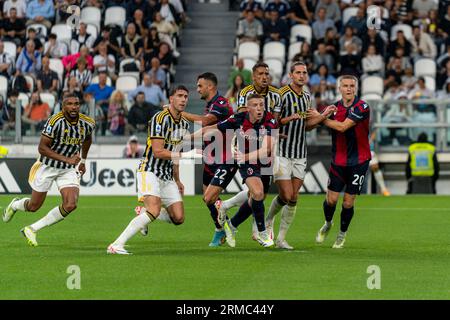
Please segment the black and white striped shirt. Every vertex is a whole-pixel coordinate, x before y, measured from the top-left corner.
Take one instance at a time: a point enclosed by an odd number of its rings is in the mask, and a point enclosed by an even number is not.
[[[83,86],[83,88],[84,88],[91,84],[92,77],[92,73],[90,70],[86,69],[82,72],[79,71],[79,69],[75,69],[70,72],[69,78],[74,76],[77,80],[77,82]],[[69,81],[66,81],[66,85],[67,83]]]
[[[175,120],[168,109],[162,111],[155,114],[149,122],[147,144],[143,159],[142,159],[138,170],[139,172],[148,171],[152,172],[159,178],[163,180],[173,180],[173,161],[156,158],[152,148],[152,142],[156,139],[164,139],[164,149],[171,151],[175,151],[176,147],[181,145],[183,138],[188,132],[190,124],[189,124],[188,120],[183,117],[178,121]]]
[[[284,134],[288,138],[279,139],[279,156],[289,158],[295,158],[297,159],[306,158],[307,154],[306,137],[306,113],[307,109],[311,108],[311,95],[304,91],[299,95],[292,89],[290,85],[280,88],[281,100],[281,109],[280,118],[284,118],[296,113],[305,116],[300,119],[288,122],[286,125],[280,127],[280,134]]]
[[[11,55],[7,52],[2,52],[4,53],[0,53],[0,64],[9,64],[8,68],[4,71],[6,71],[5,74],[11,75],[12,69],[13,69],[14,61]]]
[[[59,112],[47,120],[42,132],[42,135],[46,136],[52,139],[51,149],[55,152],[69,158],[79,152],[84,141],[91,135],[95,128],[95,122],[92,118],[80,113],[77,121],[73,122],[69,122],[69,120],[65,118],[63,112]],[[38,160],[44,164],[57,169],[64,169],[75,168],[75,166],[40,155]]]
[[[255,85],[248,85],[240,91],[238,99],[238,105],[237,109],[238,111],[246,105],[248,96],[255,93],[264,96],[265,100],[265,111],[273,113],[276,112],[280,113],[281,101],[280,94],[278,89],[270,85],[266,90],[262,92],[258,92],[254,86]]]

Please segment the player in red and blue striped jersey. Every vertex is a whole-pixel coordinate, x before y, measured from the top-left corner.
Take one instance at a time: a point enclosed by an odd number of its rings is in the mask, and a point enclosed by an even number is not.
[[[351,75],[345,75],[340,78],[339,85],[339,89],[342,96],[342,100],[336,103],[334,115],[323,121],[323,124],[332,129],[332,160],[329,173],[328,191],[323,206],[325,218],[325,223],[319,231],[316,238],[316,243],[322,243],[331,229],[333,217],[339,197],[340,192],[345,190],[341,214],[340,231],[332,248],[342,248],[345,241],[345,236],[354,213],[354,203],[356,195],[360,193],[369,164],[371,157],[369,138],[369,130],[370,108],[368,104],[356,96],[358,82],[357,78]]]

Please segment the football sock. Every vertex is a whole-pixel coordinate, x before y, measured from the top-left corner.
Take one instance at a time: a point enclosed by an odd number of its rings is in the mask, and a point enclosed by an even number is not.
[[[36,232],[45,227],[50,226],[64,219],[64,215],[62,214],[60,210],[60,206],[57,206],[49,211],[46,216],[45,216],[30,226],[30,228]]]
[[[331,224],[336,207],[335,206],[333,207],[329,205],[328,204],[326,200],[323,203],[323,209],[325,217],[327,224]]]
[[[248,203],[248,201],[245,201],[241,206],[233,218],[231,218],[231,222],[234,227],[236,228],[249,217],[252,213],[252,209]]]
[[[386,186],[384,180],[383,175],[381,171],[382,170],[378,170],[374,172],[374,176],[377,183],[381,189],[382,191],[386,190]]]
[[[216,228],[220,229],[221,227],[217,220],[218,220],[218,212],[216,206],[213,204],[208,204],[207,206],[210,212],[211,218],[212,218],[214,223],[216,227]]]
[[[226,210],[228,210],[236,206],[240,206],[241,205],[245,202],[248,201],[248,192],[247,190],[243,190],[231,198],[222,202],[222,207]]]
[[[15,201],[11,206],[12,209],[16,211],[27,211],[26,207],[26,203],[31,199],[29,198],[22,198],[22,199]]]
[[[272,200],[268,213],[266,220],[272,220],[275,216],[286,204],[284,201],[283,202],[279,196],[277,196]]]
[[[296,202],[289,202],[287,206],[284,206],[281,214],[281,218],[278,236],[276,240],[281,241],[285,240],[285,237],[288,230],[294,219],[296,212]]]
[[[160,213],[156,219],[163,221],[170,224],[173,224],[173,222],[170,216],[165,208],[161,208],[160,211]],[[146,210],[145,212],[147,212]]]
[[[253,212],[254,217],[257,227],[258,231],[261,232],[265,230],[264,209],[264,200],[260,200],[258,201],[254,199],[252,199],[251,207]]]
[[[341,216],[341,223],[340,230],[345,233],[348,229],[350,223],[354,214],[354,207],[348,208],[346,208],[342,207]]]
[[[152,215],[146,212],[144,213],[146,214],[141,214],[132,219],[129,224],[118,238],[115,240],[114,245],[120,246],[123,247],[129,239],[133,237],[140,230],[155,219]]]

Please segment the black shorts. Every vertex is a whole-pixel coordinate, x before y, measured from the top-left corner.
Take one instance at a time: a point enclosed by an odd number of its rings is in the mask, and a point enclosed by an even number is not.
[[[352,166],[338,166],[332,163],[329,170],[329,175],[328,188],[330,191],[339,192],[343,191],[345,186],[345,192],[352,195],[359,194],[364,183],[365,176],[369,166],[369,160],[365,162],[358,165]]]
[[[243,179],[243,185],[248,177],[260,177],[263,184],[264,192],[266,195],[270,187],[272,180],[272,175],[261,175],[261,168],[257,166],[251,165],[240,165],[239,170],[240,174]]]
[[[232,164],[223,164],[219,165],[205,165],[203,173],[203,184],[206,186],[210,185],[217,186],[222,187],[220,188],[225,189],[231,181],[237,171],[237,166]]]

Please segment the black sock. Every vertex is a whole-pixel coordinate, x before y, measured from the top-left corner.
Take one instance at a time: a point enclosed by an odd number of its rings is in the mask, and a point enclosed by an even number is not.
[[[241,206],[235,215],[231,220],[232,225],[236,228],[243,222],[252,214],[252,210],[249,204],[248,205],[248,201],[245,201]]]
[[[346,208],[342,207],[341,216],[341,226],[340,228],[341,232],[345,232],[347,231],[353,216],[354,212],[354,207],[348,208]]]
[[[253,199],[252,200],[252,209],[256,224],[258,228],[258,231],[261,232],[265,230],[264,211],[264,200],[257,201]]]
[[[276,200],[279,205],[280,206],[282,207],[287,204],[287,203],[282,200],[279,195],[276,197]]]
[[[336,208],[335,206],[333,207],[329,205],[328,204],[326,200],[323,203],[323,209],[325,217],[325,219],[327,222],[331,222],[333,218],[334,213]]]
[[[216,206],[213,204],[212,204],[207,205],[207,206],[210,212],[210,214],[216,227],[216,228],[220,229],[222,228],[218,222],[218,212]]]

